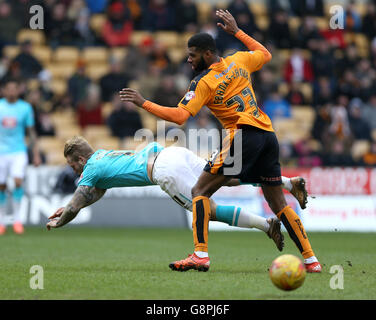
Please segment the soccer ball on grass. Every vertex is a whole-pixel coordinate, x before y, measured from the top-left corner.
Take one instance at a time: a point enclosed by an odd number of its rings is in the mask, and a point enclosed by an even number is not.
[[[296,289],[300,287],[303,283],[306,275],[306,271],[303,262],[297,257],[293,255],[288,254],[280,256],[273,261],[271,266],[269,270],[269,275],[274,285],[280,289],[288,291]]]

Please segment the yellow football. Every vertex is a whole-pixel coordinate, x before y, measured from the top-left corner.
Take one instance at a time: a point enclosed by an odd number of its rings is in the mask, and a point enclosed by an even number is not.
[[[280,256],[273,261],[271,266],[269,270],[269,275],[274,285],[280,289],[288,291],[296,289],[300,287],[303,283],[306,275],[306,271],[303,262],[297,257],[293,255],[288,254]]]

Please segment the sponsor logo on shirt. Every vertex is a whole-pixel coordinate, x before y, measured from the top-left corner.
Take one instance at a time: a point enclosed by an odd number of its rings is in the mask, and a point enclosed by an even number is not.
[[[2,119],[2,126],[6,128],[13,128],[17,126],[17,119],[15,118],[6,117]]]
[[[191,91],[187,92],[185,96],[185,100],[189,101],[195,97],[195,93],[194,91]]]

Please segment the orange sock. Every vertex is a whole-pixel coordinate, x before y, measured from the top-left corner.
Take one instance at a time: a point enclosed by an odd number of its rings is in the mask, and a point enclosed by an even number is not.
[[[192,199],[193,207],[193,219],[192,223],[194,243],[195,247],[195,251],[201,251],[208,252],[208,230],[210,215],[210,203],[209,198],[203,196],[199,196]]]
[[[294,242],[302,254],[304,259],[314,256],[314,253],[312,249],[306,233],[302,223],[299,217],[295,212],[290,206],[287,206],[276,215],[281,220],[288,232],[291,238]]]

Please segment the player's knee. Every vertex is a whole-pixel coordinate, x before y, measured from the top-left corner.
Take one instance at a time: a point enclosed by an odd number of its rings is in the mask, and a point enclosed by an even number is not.
[[[192,198],[193,200],[196,197],[201,196],[210,197],[210,195],[208,191],[203,188],[202,188],[198,186],[194,186],[191,190]]]
[[[282,210],[287,206],[285,199],[270,199],[268,202],[269,207],[270,207],[273,212],[273,213],[277,214],[278,213]]]

